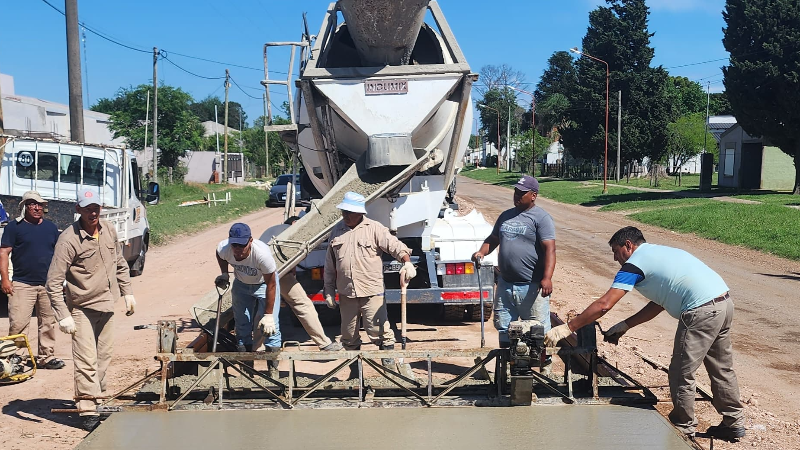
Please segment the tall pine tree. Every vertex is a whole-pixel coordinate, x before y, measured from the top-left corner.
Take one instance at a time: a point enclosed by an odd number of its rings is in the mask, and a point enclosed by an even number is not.
[[[793,193],[800,196],[800,92],[800,3],[796,0],[727,0],[723,16],[727,26],[724,30],[723,44],[730,55],[730,64],[723,68],[724,82],[728,99],[737,121],[749,134],[763,137],[794,158],[796,174]]]
[[[667,126],[677,116],[670,102],[670,81],[668,73],[661,67],[650,67],[654,52],[650,44],[651,34],[648,30],[649,9],[643,0],[607,0],[608,6],[599,7],[590,13],[588,30],[581,44],[584,52],[607,62],[610,70],[609,141],[609,161],[615,152],[616,128],[611,125],[616,117],[616,95],[621,89],[623,106],[622,155],[623,164],[630,161],[641,161],[644,156],[655,162],[663,160],[666,152]],[[569,118],[574,124],[562,132],[565,146],[573,156],[600,161],[603,156],[606,101],[606,65],[582,56],[576,62],[578,83],[570,100]]]

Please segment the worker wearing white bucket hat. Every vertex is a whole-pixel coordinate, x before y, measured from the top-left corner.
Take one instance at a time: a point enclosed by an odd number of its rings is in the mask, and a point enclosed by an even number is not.
[[[401,273],[407,282],[416,276],[416,270],[410,260],[411,251],[382,224],[366,217],[365,198],[356,192],[347,192],[338,207],[342,212],[343,220],[333,228],[330,236],[324,271],[324,297],[329,307],[336,308],[335,295],[338,290],[341,319],[341,342],[347,350],[360,350],[361,341],[358,325],[359,316],[371,342],[385,350],[393,350],[395,341],[394,334],[389,325],[384,295],[383,266],[381,255],[385,252],[404,264]],[[395,361],[386,359],[384,365],[391,366]]]

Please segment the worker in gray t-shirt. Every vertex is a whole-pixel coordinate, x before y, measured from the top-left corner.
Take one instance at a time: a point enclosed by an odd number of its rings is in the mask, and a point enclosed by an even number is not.
[[[492,232],[473,256],[473,260],[477,261],[490,253],[499,245],[498,265],[500,273],[498,280],[494,302],[494,324],[499,333],[500,347],[509,347],[508,326],[512,320],[536,320],[543,324],[545,334],[550,328],[550,296],[552,292],[552,277],[556,262],[555,229],[551,216],[535,203],[539,188],[539,182],[532,176],[523,176],[515,186],[513,199],[515,207],[502,213],[497,220]]]

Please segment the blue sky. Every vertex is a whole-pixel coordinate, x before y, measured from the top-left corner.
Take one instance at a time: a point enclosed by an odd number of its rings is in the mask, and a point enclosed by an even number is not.
[[[316,34],[330,0],[233,0],[226,2],[211,0],[153,0],[119,1],[79,0],[79,19],[90,27],[122,43],[148,52],[139,52],[118,46],[86,32],[86,65],[84,69],[84,97],[93,103],[102,97],[111,97],[120,87],[150,82],[152,78],[152,46],[165,49],[169,60],[196,74],[207,77],[224,77],[225,67],[230,69],[232,77],[243,89],[231,87],[230,100],[241,102],[250,120],[263,112],[259,80],[263,78],[262,46],[264,42],[298,40],[302,31],[302,13],[307,11],[310,33]],[[588,26],[588,13],[604,0],[500,0],[492,2],[472,0],[439,0],[440,5],[473,70],[477,73],[483,65],[506,63],[523,72],[532,90],[546,66],[547,59],[553,52],[579,46]],[[0,32],[0,72],[14,76],[16,94],[68,103],[64,17],[41,0],[19,0],[4,3],[4,20]],[[711,92],[722,91],[720,67],[727,61],[693,64],[728,57],[721,42],[722,37],[724,0],[647,0],[651,8],[650,31],[656,34],[650,41],[655,49],[654,65],[664,65],[672,75],[681,75],[703,83],[711,81]],[[195,77],[162,60],[159,64],[159,79],[167,84],[180,87],[199,100],[210,94],[224,96],[223,81]],[[288,55],[270,54],[270,70],[285,71],[288,65]],[[243,66],[222,65],[183,57],[179,53]],[[273,89],[273,102],[279,104],[287,97]],[[63,11],[63,0],[47,0]],[[520,96],[520,102],[528,103],[526,96]]]

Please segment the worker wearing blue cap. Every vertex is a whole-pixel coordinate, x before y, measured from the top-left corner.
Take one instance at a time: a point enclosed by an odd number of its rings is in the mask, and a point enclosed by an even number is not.
[[[230,229],[228,238],[220,242],[215,255],[222,273],[214,280],[217,287],[226,288],[229,282],[229,264],[233,266],[235,279],[232,288],[232,304],[234,315],[238,351],[258,351],[263,343],[269,351],[281,348],[281,335],[279,325],[279,311],[280,301],[276,301],[278,289],[276,273],[277,267],[269,247],[260,240],[253,240],[250,227],[243,223],[235,223]],[[278,375],[276,361],[268,361],[270,371],[273,378]]]

